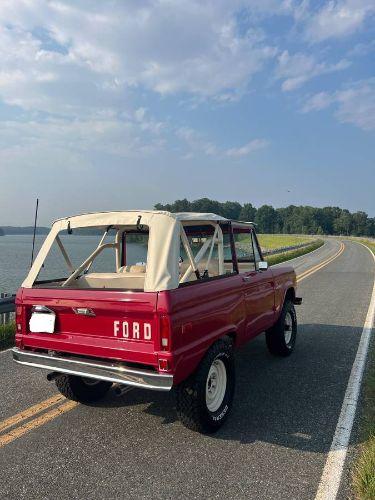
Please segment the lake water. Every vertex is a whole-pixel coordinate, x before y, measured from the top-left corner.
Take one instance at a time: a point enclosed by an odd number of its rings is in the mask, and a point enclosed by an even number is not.
[[[32,248],[32,235],[6,235],[0,237],[0,292],[15,293],[25,278],[30,268],[30,264]],[[61,235],[60,237],[74,266],[78,267],[98,245],[101,236],[86,236],[74,235]],[[40,271],[39,279],[45,279],[68,276],[67,268],[57,244],[51,251],[45,262],[45,267]],[[110,248],[104,250],[97,258],[89,272],[115,272],[114,250]],[[128,243],[127,248],[127,264],[133,264],[147,261],[147,246],[136,243]],[[34,256],[35,257],[47,235],[36,235]]]

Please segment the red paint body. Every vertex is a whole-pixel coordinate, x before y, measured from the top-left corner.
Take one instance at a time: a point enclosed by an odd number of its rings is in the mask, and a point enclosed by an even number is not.
[[[295,271],[290,267],[285,267],[237,274],[204,281],[198,281],[171,291],[155,292],[126,292],[115,290],[97,290],[22,288],[18,291],[16,301],[18,330],[16,336],[16,344],[18,348],[46,351],[50,350],[107,360],[115,360],[144,365],[159,370],[159,361],[163,360],[160,366],[165,367],[164,359],[169,362],[167,372],[174,375],[174,384],[178,384],[193,372],[210,346],[223,335],[232,335],[235,346],[240,346],[273,325],[277,321],[286,293],[294,294],[296,283]],[[55,333],[29,333],[29,323],[32,305],[42,304],[56,312]],[[79,307],[91,308],[96,316],[79,316],[72,310]],[[151,340],[145,340],[142,335],[145,322],[151,326]],[[132,338],[132,326],[135,321],[140,331],[140,339]],[[122,338],[122,322],[126,322],[126,333],[130,332],[128,338]],[[119,335],[114,335],[114,322],[119,322]],[[162,346],[162,336],[168,337],[168,348]]]

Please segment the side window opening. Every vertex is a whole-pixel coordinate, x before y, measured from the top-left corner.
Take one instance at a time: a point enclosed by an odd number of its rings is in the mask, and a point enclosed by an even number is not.
[[[255,260],[255,265],[257,270],[258,268],[259,263],[262,259],[259,250],[257,239],[253,230],[251,233],[251,236],[253,248]]]
[[[238,264],[239,272],[247,272],[256,270],[255,263],[254,248],[252,238],[252,233],[251,228],[234,228],[234,240]]]
[[[147,263],[149,232],[145,230],[141,232],[129,230],[131,231],[123,231],[121,239],[121,256],[120,260],[121,264],[121,268],[133,266],[142,266],[146,269]]]
[[[180,283],[187,283],[195,281],[198,279],[207,279],[230,275],[234,273],[234,263],[231,249],[230,234],[230,226],[221,226],[218,224],[208,224],[206,225],[184,225],[183,228],[185,235],[181,232],[180,249],[180,256],[179,269]],[[194,260],[193,265],[195,269],[192,268],[190,257]]]

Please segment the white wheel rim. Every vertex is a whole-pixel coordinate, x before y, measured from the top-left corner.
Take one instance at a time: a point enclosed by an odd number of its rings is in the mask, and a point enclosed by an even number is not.
[[[222,403],[225,395],[227,383],[227,377],[225,364],[220,359],[216,359],[211,365],[207,379],[206,386],[206,403],[207,407],[210,412],[214,412],[218,410]]]
[[[288,312],[285,317],[284,324],[284,333],[285,343],[288,345],[290,342],[292,337],[293,329],[293,321],[290,312]]]

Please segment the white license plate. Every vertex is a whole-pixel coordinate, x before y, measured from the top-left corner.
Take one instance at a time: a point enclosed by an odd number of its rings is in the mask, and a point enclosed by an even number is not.
[[[55,322],[55,318],[56,318],[55,314],[45,313],[47,314],[34,312],[31,317],[29,322],[30,332],[35,333],[54,333]]]

